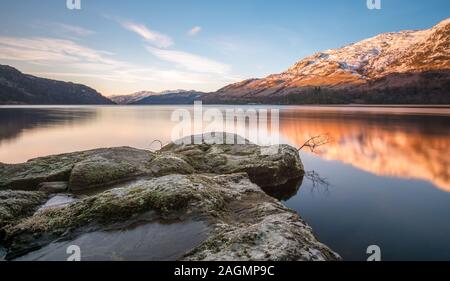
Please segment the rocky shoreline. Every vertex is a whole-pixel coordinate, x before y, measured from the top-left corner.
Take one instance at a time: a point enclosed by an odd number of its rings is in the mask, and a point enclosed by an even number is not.
[[[155,152],[125,147],[99,149],[38,158],[21,164],[0,164],[0,257],[3,250],[5,260],[65,260],[65,251],[59,255],[54,254],[66,245],[80,244],[83,260],[216,260],[220,261],[275,260],[340,260],[339,255],[315,239],[312,229],[293,211],[283,206],[278,199],[290,193],[295,193],[303,178],[304,169],[297,150],[287,145],[281,145],[277,154],[269,155],[261,154],[261,147],[248,143],[244,145],[212,145],[208,144],[188,145],[172,143]],[[172,240],[158,252],[158,246]]]

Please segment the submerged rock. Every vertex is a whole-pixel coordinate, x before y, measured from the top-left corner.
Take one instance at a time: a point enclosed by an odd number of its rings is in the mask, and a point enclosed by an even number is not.
[[[197,246],[208,237],[208,227],[203,221],[185,220],[183,221],[178,221],[159,223],[161,222],[149,222],[143,221],[138,224],[120,225],[106,231],[95,231],[81,234],[73,240],[53,242],[37,250],[15,259],[19,261],[59,261],[67,259],[67,248],[75,244],[82,249],[82,260],[87,261],[165,261],[178,260],[186,252]],[[0,261],[1,259],[1,247],[0,249]]]
[[[24,164],[0,165],[0,188],[43,190],[48,192],[32,191],[3,191],[5,200],[29,200],[28,204],[22,203],[23,208],[0,207],[0,218],[6,218],[1,226],[4,238],[0,244],[8,250],[6,259],[27,258],[34,259],[42,256],[51,259],[52,255],[45,254],[51,249],[72,241],[84,241],[85,245],[92,245],[92,237],[106,236],[122,242],[125,233],[143,233],[140,225],[152,223],[172,224],[176,229],[177,222],[195,221],[203,225],[201,233],[207,233],[194,239],[187,239],[192,243],[173,247],[172,258],[190,260],[338,260],[339,256],[315,238],[311,229],[295,212],[285,207],[275,198],[269,195],[284,195],[296,192],[304,174],[303,166],[295,148],[282,144],[276,154],[264,154],[259,146],[250,143],[239,145],[219,145],[203,143],[198,145],[186,145],[172,143],[155,152],[124,147],[86,151],[34,159]],[[68,189],[76,193],[60,205],[59,194],[47,201],[49,193],[58,193],[64,185],[58,186],[54,181],[68,182]],[[118,253],[123,259],[134,259],[129,250]],[[109,252],[96,257],[110,257]],[[162,227],[152,227],[148,229],[166,229]],[[103,251],[114,251],[118,249],[103,249]]]

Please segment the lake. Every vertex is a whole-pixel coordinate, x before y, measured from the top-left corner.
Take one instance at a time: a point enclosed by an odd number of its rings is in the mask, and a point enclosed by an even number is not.
[[[314,152],[302,151],[301,155],[307,174],[295,195],[285,199],[285,204],[299,213],[313,228],[319,240],[328,245],[348,260],[367,260],[367,246],[374,245],[381,247],[382,260],[450,260],[450,166],[448,149],[450,145],[450,107],[408,107],[332,107],[268,106],[280,110],[279,130],[281,142],[298,147],[312,136],[327,134],[331,141]],[[14,107],[2,106],[0,110],[0,163],[19,163],[35,157],[96,148],[100,147],[125,146],[147,149],[157,149],[158,145],[151,141],[156,140],[166,143],[170,141],[172,130],[177,123],[171,121],[171,113],[179,108],[191,110],[191,106],[50,106]],[[243,106],[243,109],[258,108],[262,106]],[[224,110],[232,106],[220,106],[219,110]]]

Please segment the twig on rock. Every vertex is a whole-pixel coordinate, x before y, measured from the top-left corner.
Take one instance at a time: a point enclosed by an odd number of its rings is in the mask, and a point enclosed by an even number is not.
[[[162,142],[163,141],[161,141],[157,139],[155,140],[153,140],[150,145],[150,147],[155,143],[159,143],[160,145],[160,149],[164,146]]]

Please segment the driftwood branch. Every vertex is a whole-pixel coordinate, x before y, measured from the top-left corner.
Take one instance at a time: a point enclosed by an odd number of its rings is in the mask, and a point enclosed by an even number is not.
[[[329,143],[331,141],[329,135],[327,134],[322,134],[324,135],[320,135],[314,136],[307,140],[298,150],[299,151],[304,150],[302,149],[308,148],[311,152],[315,152],[315,150],[319,147]]]
[[[160,145],[160,149],[164,146],[162,142],[163,141],[161,141],[157,139],[155,140],[153,140],[150,145],[150,147],[155,143],[159,143]]]

